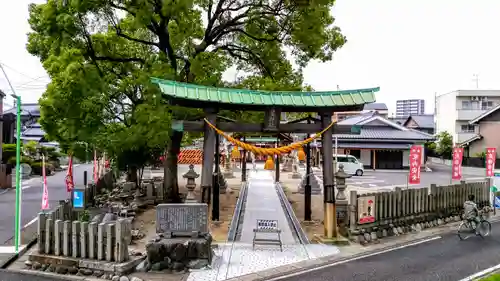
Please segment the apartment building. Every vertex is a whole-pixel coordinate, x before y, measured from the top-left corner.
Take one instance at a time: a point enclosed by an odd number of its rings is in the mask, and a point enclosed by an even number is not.
[[[423,115],[425,112],[425,100],[421,99],[408,99],[404,100],[397,100],[396,103],[396,118],[406,117],[410,116]]]
[[[435,115],[436,129],[437,133],[445,131],[449,132],[453,136],[454,144],[460,144],[467,143],[472,139],[479,137],[479,124],[469,122],[473,120],[500,104],[500,90],[458,90],[452,92],[440,95],[436,97],[436,111]]]

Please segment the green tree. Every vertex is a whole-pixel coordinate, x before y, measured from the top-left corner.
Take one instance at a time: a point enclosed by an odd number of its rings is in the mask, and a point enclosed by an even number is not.
[[[202,116],[202,111],[169,106],[162,98],[158,88],[149,81],[151,76],[211,86],[228,86],[222,79],[222,74],[233,66],[245,73],[245,77],[234,82],[230,86],[270,90],[303,90],[302,70],[310,60],[329,61],[336,50],[347,41],[335,24],[330,12],[335,0],[305,1],[191,0],[181,1],[151,0],[48,0],[46,4],[31,5],[29,22],[33,32],[29,33],[28,52],[39,57],[51,78],[51,82],[40,101],[42,117],[40,121],[49,138],[69,147],[77,142],[85,142],[108,152],[115,157],[134,151],[156,151],[164,149],[168,144],[165,183],[171,199],[177,199],[177,155],[183,138],[182,133],[170,131],[170,119],[190,119]],[[297,67],[295,70],[284,49],[288,49]],[[237,115],[238,120],[246,115]]]
[[[442,132],[440,132],[437,137],[437,145],[436,150],[438,154],[439,154],[446,159],[451,159],[452,152],[453,148],[453,139],[451,135],[446,131]]]

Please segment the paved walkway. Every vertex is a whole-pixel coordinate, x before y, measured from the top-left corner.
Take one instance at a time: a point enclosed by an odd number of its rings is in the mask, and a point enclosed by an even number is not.
[[[274,180],[270,171],[264,170],[250,171],[249,178],[248,191],[245,205],[240,243],[252,243],[254,235],[253,230],[256,226],[257,219],[278,220],[278,227],[282,230],[281,237],[283,244],[294,244],[298,242],[295,239],[282,206],[281,202],[274,186]],[[264,238],[272,236],[276,237],[276,233],[262,233],[257,236]]]
[[[249,183],[242,228],[242,233],[240,242],[219,244],[219,246],[215,251],[215,257],[210,270],[203,270],[192,272],[187,281],[219,281],[293,263],[339,253],[338,247],[317,244],[301,245],[295,239],[274,186],[274,180],[270,171],[263,170],[263,164],[259,163],[256,171],[250,171],[248,179]],[[252,250],[253,230],[256,226],[256,219],[263,219],[278,220],[279,227],[282,231],[283,253],[279,247],[274,245],[258,245]],[[257,234],[262,238],[266,234]]]

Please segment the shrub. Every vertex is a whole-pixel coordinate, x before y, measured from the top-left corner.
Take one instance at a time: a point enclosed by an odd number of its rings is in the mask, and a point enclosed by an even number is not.
[[[33,163],[33,159],[27,156],[21,156],[20,163],[25,163],[31,165]],[[14,157],[9,158],[7,162],[9,164],[13,165],[15,168],[16,162],[16,156],[12,156]]]
[[[32,170],[32,174],[38,175],[41,176],[42,174],[42,162],[33,162],[31,165]],[[51,175],[53,170],[54,169],[52,165],[46,163],[45,169],[46,173],[47,176]]]

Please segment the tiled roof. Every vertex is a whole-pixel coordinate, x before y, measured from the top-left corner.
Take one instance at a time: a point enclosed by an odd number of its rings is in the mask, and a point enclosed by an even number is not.
[[[366,104],[363,109],[366,110],[388,110],[388,108],[386,104],[384,103],[369,103],[371,104]]]
[[[23,137],[42,137],[46,134],[45,133],[41,127],[41,125],[37,123],[36,123],[29,126],[21,133]]]
[[[377,139],[412,140],[432,140],[433,137],[413,130],[403,131],[390,128],[361,128],[359,135],[355,134],[338,134],[333,136],[343,139]]]
[[[40,108],[39,104],[35,103],[23,103],[25,104],[21,104],[21,115],[30,115],[39,117],[40,115]],[[16,106],[5,111],[4,112],[3,114],[12,114],[16,115],[17,111],[17,110]]]
[[[361,105],[375,102],[375,97],[374,93],[379,91],[381,88],[374,88],[351,90],[336,91],[316,92],[284,92],[259,91],[243,89],[227,88],[217,88],[191,84],[177,82],[175,81],[152,78],[152,82],[158,84],[163,94],[173,98],[189,100],[201,102],[212,102],[224,104],[257,105],[279,106],[300,107],[335,107]]]
[[[416,115],[412,116],[409,116],[406,122],[405,123],[411,118],[412,119],[417,123],[419,128],[433,128],[435,127],[434,120],[434,115]]]

